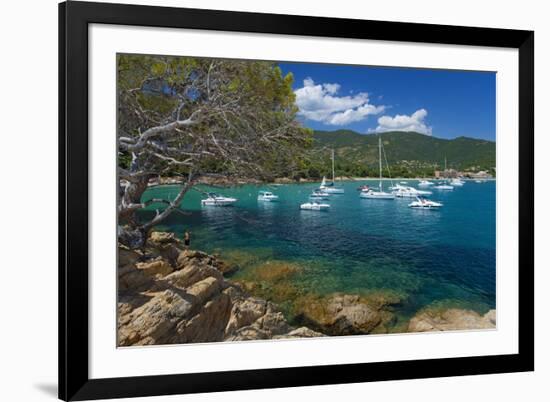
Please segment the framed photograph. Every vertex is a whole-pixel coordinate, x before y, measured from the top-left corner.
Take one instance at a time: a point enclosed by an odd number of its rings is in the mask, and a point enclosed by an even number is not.
[[[534,370],[534,186],[534,32],[528,31],[80,2],[70,1],[59,5],[60,248],[59,257],[59,397],[65,401],[527,371]]]

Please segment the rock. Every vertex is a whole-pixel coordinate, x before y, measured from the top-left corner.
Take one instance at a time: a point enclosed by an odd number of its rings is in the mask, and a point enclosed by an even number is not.
[[[262,316],[252,325],[268,333],[271,337],[288,333],[293,329],[287,322],[281,312],[269,312]]]
[[[305,300],[303,307],[303,320],[306,323],[323,332],[333,335],[368,334],[382,322],[382,313],[378,310],[365,302],[359,296],[353,295],[345,295],[337,294],[330,297],[313,300]]]
[[[210,256],[204,252],[192,250],[184,250],[178,255],[177,259],[177,263],[178,267],[183,267],[187,265],[195,259],[198,260],[206,260],[207,263],[210,258]]]
[[[257,340],[270,339],[270,334],[256,327],[252,326],[247,326],[236,330],[235,334],[225,339],[225,341],[238,341]]]
[[[193,265],[188,265],[178,271],[172,273],[163,278],[163,280],[173,286],[184,289],[208,277],[213,277],[221,281],[224,279],[221,273],[215,269],[209,266],[203,266],[192,264]]]
[[[120,247],[118,249],[118,265],[119,267],[124,266],[135,264],[139,259],[141,256],[141,254],[135,251]]]
[[[196,283],[191,286],[186,290],[188,294],[196,298],[197,303],[203,304],[208,300],[214,295],[220,292],[221,284],[220,280],[211,276]]]
[[[175,233],[167,232],[160,232],[156,231],[151,233],[149,237],[149,241],[159,244],[172,243],[176,242],[177,240],[174,234]]]
[[[222,341],[224,338],[224,332],[231,310],[231,302],[230,297],[222,293],[217,296],[205,304],[204,306],[197,314],[187,321],[183,321],[178,324],[176,328],[177,336],[177,343],[202,342],[207,342]]]
[[[173,268],[166,260],[161,257],[158,257],[152,260],[144,262],[140,262],[136,264],[136,268],[144,273],[148,276],[158,277],[156,276],[162,277],[167,275],[173,272]]]
[[[192,301],[186,299],[182,293],[167,290],[152,298],[151,300],[131,312],[128,316],[124,325],[119,326],[118,335],[118,346],[162,344],[171,342],[176,334],[175,330],[177,323],[191,314],[193,307]]]
[[[139,291],[144,290],[150,288],[153,284],[153,279],[143,271],[136,268],[135,262],[130,262],[124,265],[118,265],[117,276],[118,274],[118,291],[126,291],[130,290],[135,291]],[[123,262],[127,262],[129,261],[127,257],[123,257]]]
[[[144,255],[138,252],[120,248],[119,253],[118,278],[119,287],[118,302],[118,346],[165,344],[233,340],[275,339],[320,336],[323,335],[304,327],[297,330],[290,326],[283,315],[274,304],[262,299],[250,297],[239,285],[225,281],[223,273],[231,272],[229,265],[217,258],[199,251],[177,249],[179,240],[171,233],[153,232]],[[271,264],[269,275],[285,275],[295,272],[291,267]]]
[[[233,306],[230,317],[225,330],[226,336],[234,334],[237,329],[242,327],[249,326],[265,314],[267,310],[267,303],[266,301],[254,298],[247,298],[247,299],[236,301]]]
[[[377,311],[365,304],[346,305],[336,314],[333,322],[331,325],[332,332],[339,335],[360,334],[370,333],[381,321],[381,316]]]
[[[449,310],[439,311],[426,310],[419,313],[410,320],[408,328],[410,332],[444,331],[451,330],[486,329],[495,327],[496,319],[496,310],[491,310],[483,316],[471,310],[458,309],[454,308]]]
[[[284,335],[274,336],[274,339],[279,339],[300,338],[324,337],[327,336],[319,332],[314,331],[306,327],[301,327],[296,329],[292,330]]]
[[[486,320],[495,326],[496,326],[496,310],[494,309],[490,309],[483,317],[483,319]]]
[[[239,270],[238,266],[228,264],[220,260],[216,259],[213,262],[214,267],[223,274],[226,275],[230,275],[234,273]]]

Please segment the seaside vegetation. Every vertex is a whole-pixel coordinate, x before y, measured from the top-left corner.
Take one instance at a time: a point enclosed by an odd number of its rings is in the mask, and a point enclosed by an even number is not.
[[[279,67],[273,62],[228,60],[201,58],[118,54],[117,62],[118,122],[117,126],[119,181],[118,213],[119,217],[118,240],[130,248],[143,247],[148,232],[178,208],[187,191],[207,176],[222,175],[230,180],[234,177],[267,180],[284,176],[303,167],[302,153],[312,142],[311,131],[302,127],[296,119],[297,109],[292,88],[293,74],[283,75]],[[143,201],[142,196],[151,178],[176,175],[181,178],[181,189],[175,198],[170,200],[156,199]],[[161,203],[167,206],[148,222],[140,222],[136,215],[137,211],[153,203]]]
[[[444,170],[446,157],[448,169],[476,172],[483,170],[495,176],[496,155],[495,142],[464,137],[460,137],[450,140],[429,136],[413,132],[385,132],[380,135],[383,141],[385,154],[388,164],[382,171],[383,177],[433,177],[436,171]],[[295,179],[317,179],[331,176],[330,148],[335,150],[335,171],[337,176],[354,177],[379,177],[378,158],[378,135],[368,134],[360,134],[350,130],[337,130],[335,131],[314,131],[313,136],[313,143],[303,159],[302,169],[295,172]]]

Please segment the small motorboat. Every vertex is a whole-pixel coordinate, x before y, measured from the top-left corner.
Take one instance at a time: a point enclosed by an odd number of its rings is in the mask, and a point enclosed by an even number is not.
[[[330,207],[330,205],[325,203],[321,203],[314,201],[312,202],[308,202],[300,205],[300,209],[303,210],[312,210],[319,211],[328,210]]]
[[[358,187],[357,190],[358,191],[367,191],[369,190],[369,186],[367,185],[362,185]]]
[[[443,183],[435,186],[432,188],[439,190],[454,190],[454,187],[450,185],[446,184]]]
[[[317,189],[312,192],[312,193],[309,197],[309,198],[316,199],[328,199],[330,196],[330,194],[322,190]]]
[[[416,197],[416,201],[411,202],[408,206],[412,208],[425,209],[435,209],[439,208],[443,206],[443,204],[438,202],[429,200],[422,197]]]
[[[426,187],[433,186],[434,184],[434,183],[427,180],[421,180],[418,185],[422,187]]]
[[[415,198],[419,196],[429,195],[433,193],[431,191],[419,190],[413,187],[401,186],[400,186],[396,188],[398,189],[393,190],[393,194],[397,197],[404,198]]]
[[[262,201],[271,202],[278,201],[279,197],[271,192],[267,191],[260,191],[258,195],[258,201]]]
[[[201,205],[204,206],[229,206],[235,203],[237,200],[236,198],[226,197],[219,195],[215,193],[208,193],[208,197],[205,199],[201,200]]]

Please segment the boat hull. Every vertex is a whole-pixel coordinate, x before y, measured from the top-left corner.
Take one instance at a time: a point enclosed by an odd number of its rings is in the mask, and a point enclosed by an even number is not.
[[[330,205],[328,204],[308,203],[305,203],[300,205],[300,209],[303,210],[322,211],[327,211],[330,207]]]
[[[394,194],[393,194],[381,192],[362,192],[360,195],[361,198],[368,199],[392,200],[396,199]]]

